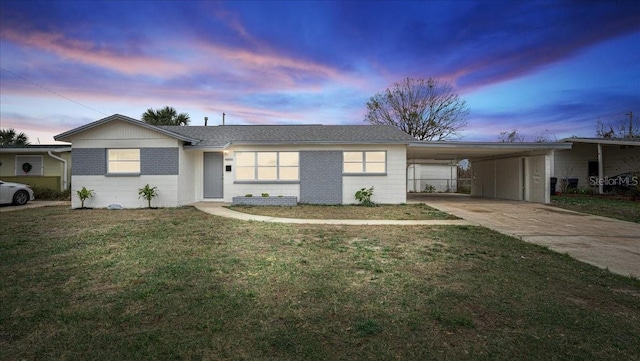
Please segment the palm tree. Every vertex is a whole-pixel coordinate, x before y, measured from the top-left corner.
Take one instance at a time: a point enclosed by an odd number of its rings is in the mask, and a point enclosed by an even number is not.
[[[26,146],[30,144],[27,135],[23,132],[18,133],[13,129],[0,129],[0,145],[13,146]]]
[[[178,114],[175,108],[168,106],[163,107],[165,108],[158,109],[154,109],[150,108],[142,114],[142,121],[154,125],[188,125],[190,118],[187,113],[182,113]]]

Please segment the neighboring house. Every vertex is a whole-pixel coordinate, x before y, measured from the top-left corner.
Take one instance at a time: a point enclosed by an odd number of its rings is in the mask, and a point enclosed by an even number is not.
[[[442,160],[431,160],[425,163],[408,164],[407,169],[407,191],[412,192],[426,192],[430,193],[453,192],[457,192],[457,173],[458,163],[454,161]]]
[[[146,206],[146,202],[138,197],[138,190],[147,184],[158,187],[158,196],[151,201],[155,207],[175,207],[201,201],[218,201],[231,202],[233,197],[249,194],[258,197],[263,193],[296,197],[298,202],[314,204],[356,204],[354,196],[359,189],[374,187],[373,202],[397,204],[406,202],[407,182],[407,164],[426,159],[448,160],[469,159],[476,168],[472,189],[474,195],[542,202],[549,202],[550,157],[554,149],[568,149],[571,144],[521,144],[516,146],[502,143],[422,142],[389,125],[293,125],[153,126],[132,118],[116,114],[55,136],[55,140],[71,142],[73,151],[73,168],[72,175],[73,193],[84,186],[95,191],[95,196],[87,201],[87,206],[102,208],[114,203],[128,208]],[[524,179],[511,178],[514,169],[502,169],[503,164],[510,167],[514,161],[525,169],[514,171]],[[72,207],[80,207],[80,200],[73,196]],[[515,194],[508,192],[517,189]]]
[[[640,173],[640,139],[612,139],[590,138],[569,138],[562,141],[573,144],[571,149],[556,151],[554,155],[554,167],[552,176],[559,179],[555,191],[561,191],[566,179],[577,179],[577,188],[591,188],[602,193],[605,185],[615,185],[608,183],[616,182],[615,176],[626,173]]]
[[[0,146],[0,179],[9,182],[15,182],[27,184],[33,187],[38,187],[47,188],[59,191],[69,189],[70,185],[69,183],[71,175],[71,145],[29,145],[27,146]]]

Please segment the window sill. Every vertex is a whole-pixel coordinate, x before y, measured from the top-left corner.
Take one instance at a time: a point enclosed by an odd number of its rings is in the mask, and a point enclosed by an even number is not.
[[[138,177],[142,174],[138,173],[108,173],[104,175],[107,177]]]
[[[298,180],[256,180],[252,181],[248,180],[243,180],[241,181],[237,180],[232,183],[237,184],[298,184],[301,182]]]
[[[341,175],[346,176],[387,176],[387,173],[385,172],[381,173],[344,173]]]

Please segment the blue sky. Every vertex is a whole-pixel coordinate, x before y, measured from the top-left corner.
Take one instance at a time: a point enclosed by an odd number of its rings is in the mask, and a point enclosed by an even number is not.
[[[542,133],[559,139],[571,136],[595,136],[595,122],[627,119],[630,111],[640,118],[640,5],[633,1],[352,1],[261,1],[0,1],[0,128],[12,128],[26,133],[33,143],[52,144],[54,135],[115,113],[138,118],[146,109],[172,106],[191,115],[191,125],[202,125],[207,115],[211,124],[220,124],[223,111],[229,124],[362,124],[368,98],[406,77],[421,78],[435,77],[450,82],[461,97],[467,100],[471,112],[462,140],[496,141],[500,132],[516,129],[530,141]]]

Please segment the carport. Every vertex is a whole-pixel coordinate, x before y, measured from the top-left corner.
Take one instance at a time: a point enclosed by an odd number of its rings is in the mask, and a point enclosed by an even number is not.
[[[407,150],[407,165],[424,163],[430,161],[459,161],[465,159],[469,160],[472,172],[471,189],[472,196],[544,203],[550,203],[550,181],[553,167],[552,158],[554,150],[571,149],[571,143],[517,143],[483,142],[416,141],[409,144]]]

